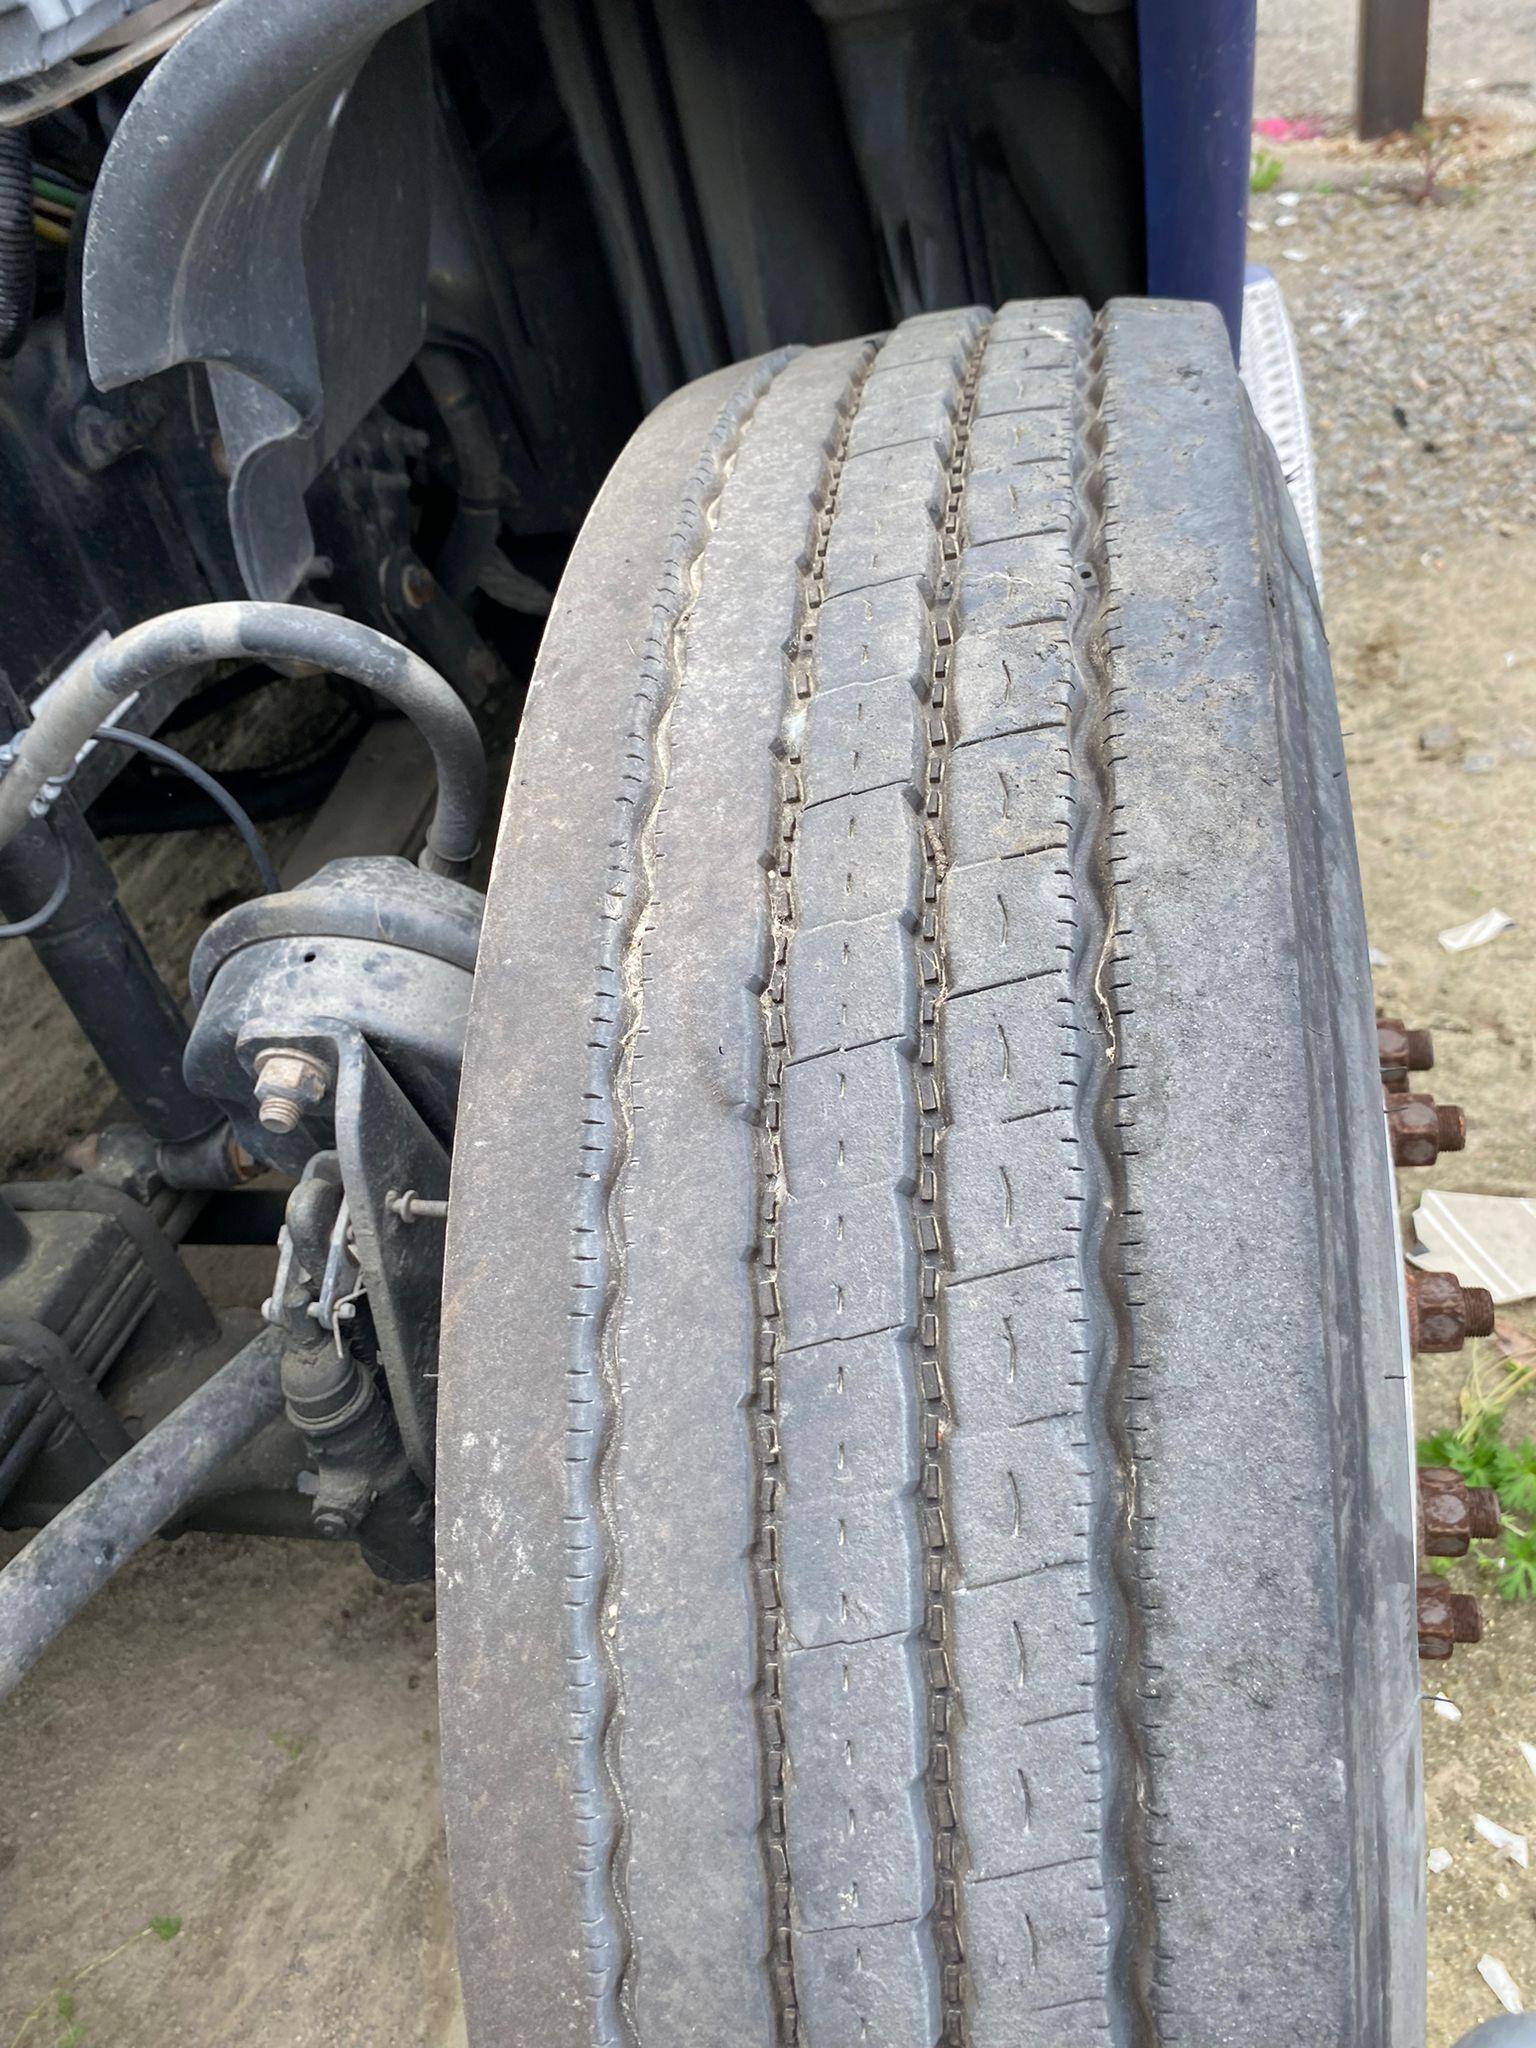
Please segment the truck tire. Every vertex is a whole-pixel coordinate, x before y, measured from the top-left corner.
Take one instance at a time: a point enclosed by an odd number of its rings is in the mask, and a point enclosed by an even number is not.
[[[681,390],[641,428],[602,491],[571,559],[531,686],[486,907],[453,1171],[441,1385],[439,1543],[445,1798],[471,2043],[696,2048],[1418,2047],[1423,2039],[1423,1898],[1411,1470],[1394,1237],[1363,920],[1329,662],[1302,540],[1211,309],[1173,303],[1056,301],[912,318],[887,337],[770,356]]]

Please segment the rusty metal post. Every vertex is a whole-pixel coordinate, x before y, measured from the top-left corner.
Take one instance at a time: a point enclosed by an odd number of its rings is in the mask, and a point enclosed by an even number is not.
[[[1361,139],[1374,139],[1410,129],[1424,117],[1429,31],[1429,0],[1359,0],[1356,84],[1356,130]]]

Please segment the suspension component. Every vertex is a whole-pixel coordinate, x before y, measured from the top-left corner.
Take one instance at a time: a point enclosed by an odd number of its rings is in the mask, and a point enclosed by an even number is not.
[[[259,1122],[264,1130],[281,1135],[294,1131],[307,1113],[323,1103],[332,1079],[324,1063],[306,1051],[286,1047],[268,1047],[257,1052],[253,1061],[256,1077],[254,1092]]]
[[[379,1365],[377,1332],[355,1259],[340,1161],[334,1152],[315,1153],[289,1196],[272,1296],[264,1306],[264,1318],[287,1335],[281,1385],[287,1416],[303,1438],[313,1464],[312,1518],[315,1534],[332,1540],[354,1538],[370,1568],[381,1578],[404,1583],[430,1578],[433,1567],[432,1497],[411,1464]]]
[[[368,1565],[379,1577],[400,1583],[430,1579],[433,1567],[433,1522],[431,1501],[405,1454],[396,1423],[376,1376],[356,1339],[344,1338],[337,1347],[322,1341],[317,1330],[308,1345],[291,1344],[283,1356],[282,1385],[287,1413],[307,1445],[318,1475],[312,1503],[315,1533],[330,1539],[355,1538]]]

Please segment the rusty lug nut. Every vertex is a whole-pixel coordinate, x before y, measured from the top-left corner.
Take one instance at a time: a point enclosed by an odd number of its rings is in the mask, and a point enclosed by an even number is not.
[[[255,1058],[256,1082],[254,1091],[261,1127],[277,1135],[294,1131],[304,1115],[324,1101],[330,1078],[326,1066],[312,1056],[299,1050],[279,1047],[262,1049]]]
[[[1476,1597],[1452,1590],[1434,1578],[1419,1578],[1416,1589],[1417,1627],[1420,1658],[1437,1660],[1450,1657],[1455,1643],[1476,1643],[1482,1638],[1482,1618]]]
[[[1408,1073],[1430,1070],[1435,1062],[1430,1031],[1409,1028],[1398,1018],[1377,1017],[1377,1030],[1379,1060],[1383,1082],[1395,1089],[1405,1088]]]
[[[1468,1339],[1490,1335],[1494,1325],[1494,1305],[1490,1292],[1479,1287],[1464,1288],[1452,1273],[1424,1272],[1409,1265],[1405,1269],[1405,1288],[1408,1316],[1410,1349],[1415,1355],[1458,1351]]]
[[[1442,1152],[1461,1151],[1466,1143],[1466,1119],[1460,1108],[1453,1105],[1438,1105],[1430,1095],[1388,1092],[1385,1099],[1394,1163],[1401,1167],[1431,1167]]]
[[[1469,1487],[1459,1473],[1449,1468],[1420,1468],[1418,1475],[1422,1551],[1429,1556],[1454,1557],[1466,1555],[1471,1540],[1496,1537],[1501,1527],[1497,1496],[1493,1489]]]

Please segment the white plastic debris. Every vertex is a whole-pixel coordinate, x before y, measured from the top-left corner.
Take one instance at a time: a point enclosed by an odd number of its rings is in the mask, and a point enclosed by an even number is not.
[[[1480,1976],[1507,2012],[1515,2014],[1523,2013],[1525,2009],[1521,1995],[1504,1963],[1490,1954],[1485,1954],[1478,1960],[1477,1969]]]
[[[1412,1217],[1418,1245],[1411,1256],[1414,1263],[1428,1270],[1451,1271],[1463,1285],[1486,1288],[1497,1305],[1536,1297],[1536,1198],[1429,1191]]]
[[[1474,1830],[1488,1843],[1521,1868],[1529,1868],[1529,1854],[1527,1838],[1480,1814],[1474,1814],[1473,1819]]]
[[[1390,957],[1373,945],[1368,950],[1370,966],[1384,968],[1391,965]]]
[[[1279,284],[1269,269],[1249,264],[1244,287],[1239,370],[1261,426],[1273,444],[1303,532],[1320,601],[1323,592],[1315,463],[1299,354]]]
[[[1449,952],[1459,952],[1487,943],[1515,925],[1515,919],[1495,908],[1464,924],[1442,930],[1438,935],[1440,946]]]
[[[1440,1694],[1433,1699],[1433,1709],[1437,1716],[1448,1721],[1456,1722],[1462,1720],[1462,1711],[1456,1703]]]
[[[1442,1847],[1435,1847],[1428,1850],[1427,1865],[1430,1874],[1439,1875],[1451,1866],[1452,1860],[1450,1852]]]
[[[1536,1773],[1536,1746],[1522,1739],[1519,1743],[1519,1747],[1524,1758],[1533,1773]]]

